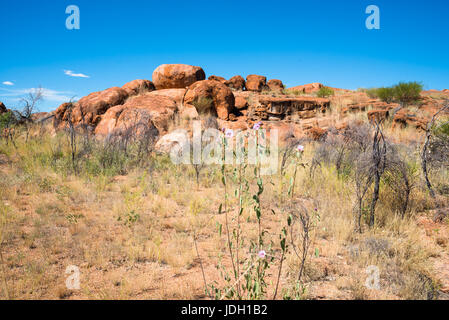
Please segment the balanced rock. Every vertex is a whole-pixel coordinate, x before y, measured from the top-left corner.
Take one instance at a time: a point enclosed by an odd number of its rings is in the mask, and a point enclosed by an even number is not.
[[[182,64],[163,64],[155,69],[153,73],[152,79],[155,86],[157,90],[163,89],[167,89],[186,88],[194,83],[205,79],[205,73],[201,67],[193,66]]]

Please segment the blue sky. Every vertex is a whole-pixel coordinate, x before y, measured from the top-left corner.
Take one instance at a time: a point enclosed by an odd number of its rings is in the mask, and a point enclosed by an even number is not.
[[[18,98],[31,89],[41,85],[45,90],[46,99],[40,106],[41,111],[53,110],[61,103],[75,96],[79,98],[91,92],[122,84],[135,79],[150,79],[155,68],[162,63],[183,63],[202,66],[208,76],[214,74],[228,78],[237,74],[245,76],[254,73],[282,80],[288,87],[313,82],[321,82],[330,86],[352,89],[388,85],[401,81],[422,81],[427,89],[449,89],[449,24],[447,20],[449,0],[411,1],[407,0],[283,1],[232,1],[116,0],[38,0],[0,0],[0,99],[10,108],[19,107]],[[373,4],[380,8],[380,30],[369,30],[365,28],[366,7]],[[64,11],[68,5],[77,5],[80,9],[80,30],[67,30],[65,26],[67,15]]]

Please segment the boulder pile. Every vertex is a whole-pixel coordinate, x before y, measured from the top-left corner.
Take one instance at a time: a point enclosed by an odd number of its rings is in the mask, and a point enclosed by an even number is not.
[[[182,64],[165,64],[156,68],[153,73],[152,81],[142,79],[130,81],[121,87],[115,87],[92,93],[73,103],[64,103],[53,112],[53,126],[56,130],[66,128],[70,121],[74,126],[85,125],[98,137],[123,136],[131,134],[141,136],[149,133],[161,137],[169,132],[174,119],[190,120],[195,119],[208,119],[204,115],[212,115],[220,127],[248,130],[255,122],[263,121],[265,128],[277,128],[282,131],[280,136],[291,137],[307,136],[314,140],[323,140],[331,128],[345,128],[345,119],[352,113],[365,112],[369,121],[384,121],[391,118],[394,127],[412,126],[425,131],[428,120],[422,113],[430,115],[439,109],[443,100],[434,96],[449,95],[446,91],[423,93],[418,113],[411,112],[408,108],[402,108],[399,104],[383,102],[377,99],[370,99],[366,93],[340,89],[335,89],[335,95],[328,99],[316,97],[316,93],[325,86],[320,83],[311,83],[286,89],[282,81],[255,74],[247,75],[246,80],[239,74],[228,79],[214,74],[207,78],[204,71],[201,67]],[[161,150],[172,143],[169,137],[160,143]],[[335,106],[338,120],[329,113],[331,103]],[[5,112],[7,108],[0,102],[0,113]]]

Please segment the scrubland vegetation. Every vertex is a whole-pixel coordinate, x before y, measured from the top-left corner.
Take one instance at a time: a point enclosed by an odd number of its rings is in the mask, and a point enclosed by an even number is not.
[[[436,299],[445,297],[448,287],[449,196],[448,159],[449,133],[445,117],[437,117],[425,136],[413,130],[414,143],[400,141],[399,129],[394,131],[389,123],[375,124],[352,121],[345,131],[331,130],[323,141],[290,138],[280,149],[279,169],[275,175],[262,176],[257,165],[214,165],[206,166],[174,165],[168,156],[155,153],[152,133],[136,134],[97,141],[84,131],[71,128],[52,137],[36,124],[13,124],[9,115],[2,115],[3,135],[0,145],[0,208],[1,298],[20,299],[289,299]],[[65,269],[71,265],[79,266],[81,273],[81,290],[67,290]],[[367,267],[378,267],[380,279],[379,289],[366,287]],[[423,158],[428,166],[423,170]],[[426,185],[426,173],[431,186]]]
[[[366,89],[368,96],[372,98],[378,98],[383,101],[388,103],[395,102],[401,103],[402,105],[406,105],[410,104],[419,100],[421,91],[423,90],[423,85],[418,82],[401,82],[393,86],[389,87],[374,88]]]

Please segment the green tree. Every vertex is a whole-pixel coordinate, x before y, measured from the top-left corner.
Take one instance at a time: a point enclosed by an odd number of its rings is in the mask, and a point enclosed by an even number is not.
[[[376,90],[377,95],[379,99],[385,102],[390,103],[395,99],[395,89],[392,87],[381,87]]]
[[[421,83],[417,82],[400,82],[400,83],[396,85],[393,87],[394,93],[394,98],[399,102],[404,105],[407,105],[417,101],[420,99],[420,94],[423,89],[423,85]]]

